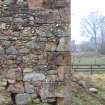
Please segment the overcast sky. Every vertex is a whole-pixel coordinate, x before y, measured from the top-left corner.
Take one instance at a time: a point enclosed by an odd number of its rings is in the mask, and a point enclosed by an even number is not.
[[[72,36],[71,34],[73,40],[76,40],[77,43],[79,43],[83,40],[87,40],[85,38],[81,37],[80,32],[80,25],[81,19],[85,16],[86,16],[90,13],[88,12],[97,11],[100,13],[105,15],[105,0],[71,0],[71,32]]]

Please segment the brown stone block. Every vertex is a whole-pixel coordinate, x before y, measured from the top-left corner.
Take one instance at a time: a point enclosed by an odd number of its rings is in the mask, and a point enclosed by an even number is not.
[[[57,46],[55,42],[47,42],[46,45],[46,51],[55,51],[56,50],[56,46]]]
[[[48,52],[48,64],[51,65],[70,65],[70,53],[68,52]]]
[[[24,80],[23,79],[22,69],[19,67],[18,67],[15,72],[17,82],[18,81]]]
[[[35,9],[42,8],[43,0],[28,0],[28,5],[29,9]]]
[[[58,97],[57,100],[57,104],[60,105],[65,105],[64,102],[64,97]]]
[[[47,75],[47,80],[50,81],[54,81],[58,80],[57,75],[49,75],[48,77]]]
[[[10,79],[8,79],[8,83],[11,84],[16,84],[16,80]]]
[[[16,80],[15,70],[17,69],[9,69],[7,72],[6,76],[9,80],[10,79]]]
[[[44,0],[44,6],[47,8],[55,8],[53,9],[58,8],[64,8],[68,6],[69,6],[69,0]]]
[[[9,87],[7,89],[8,92],[17,93],[24,93],[24,89],[23,84],[22,82],[19,82],[13,85],[9,85]]]
[[[65,66],[59,66],[57,70],[58,74],[58,79],[62,81],[63,79],[64,81],[65,70]]]

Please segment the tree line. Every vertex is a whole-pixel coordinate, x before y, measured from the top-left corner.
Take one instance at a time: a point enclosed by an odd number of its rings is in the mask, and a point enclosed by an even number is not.
[[[88,13],[90,14],[88,16],[83,18],[81,24],[81,35],[86,37],[87,39],[88,37],[88,41],[86,41],[82,42],[79,46],[82,51],[94,51],[98,52],[102,54],[105,54],[105,16],[101,14],[99,14],[99,13],[95,11],[95,12]]]

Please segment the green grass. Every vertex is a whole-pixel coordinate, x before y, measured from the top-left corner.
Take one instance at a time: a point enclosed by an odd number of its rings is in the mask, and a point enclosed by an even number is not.
[[[102,105],[98,100],[91,96],[81,90],[73,94],[73,99],[72,97],[73,101],[72,105]]]
[[[82,57],[78,56],[74,56],[76,57],[73,59],[72,64],[75,64],[80,65],[78,64],[87,65],[96,65],[94,64],[103,65],[104,64],[105,66],[105,56],[94,56],[96,57],[92,56],[94,57],[90,56],[80,56]],[[92,69],[94,75],[96,73],[102,74],[100,73],[105,73],[105,69]],[[91,66],[90,69],[77,69],[79,72],[90,73],[91,73]],[[86,66],[82,67],[82,66],[79,68],[83,67],[81,68],[89,68],[89,66]],[[101,67],[97,67],[99,68],[103,67],[101,65]],[[105,67],[104,65],[103,68],[104,67]],[[103,71],[102,72],[102,70],[103,70]],[[86,71],[87,70],[87,72]],[[84,72],[84,71],[85,71],[85,72]]]
[[[73,104],[71,105],[102,105],[104,104],[100,104],[102,103],[100,102],[95,98],[83,91],[84,90],[78,89],[77,91],[73,93]],[[95,75],[90,75],[93,79],[89,78],[86,80],[90,83],[91,83],[98,88],[98,94],[96,94],[100,97],[101,97],[105,98],[105,69],[104,71],[100,71],[100,69],[96,69],[98,70],[95,70],[93,74],[97,74]],[[105,64],[105,57],[104,55],[102,56],[80,56],[82,57],[78,56],[75,56],[75,59],[73,59],[72,64],[85,64],[83,65],[88,64],[86,65],[90,64],[88,65],[94,64],[92,65],[96,64],[100,64],[98,65]],[[82,73],[84,76],[84,78],[90,74],[91,69],[89,72],[82,72]],[[87,69],[82,69],[83,71]],[[79,73],[76,74],[79,75]]]
[[[71,63],[76,64],[105,64],[105,57],[94,57],[90,56],[92,57],[75,57],[74,61]]]
[[[97,87],[98,91],[98,93],[96,95],[99,97],[101,97],[105,99],[105,74],[101,74],[97,75],[96,74],[91,76],[92,75],[85,75],[81,74],[83,75],[77,74],[76,74],[79,78],[84,80],[90,87],[95,87],[93,86]],[[79,88],[76,88],[77,91],[73,93],[73,104],[71,105],[105,105],[100,102],[100,101],[93,97],[89,94],[88,94],[83,90]]]

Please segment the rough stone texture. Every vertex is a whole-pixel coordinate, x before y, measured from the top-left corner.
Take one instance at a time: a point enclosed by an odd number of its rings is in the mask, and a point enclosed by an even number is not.
[[[67,71],[66,67],[70,66],[70,56],[68,46],[68,41],[70,37],[68,32],[69,26],[69,8],[68,4],[69,0],[0,0],[0,105],[10,105],[14,104],[19,105],[28,105],[32,103],[32,104],[39,105],[56,105],[55,103],[57,102],[57,105],[63,105],[64,91],[65,76],[65,72]],[[61,98],[62,102],[58,102]]]
[[[0,105],[7,105],[12,104],[12,101],[9,95],[8,94],[4,95],[3,94],[1,95],[0,93]]]
[[[40,81],[45,79],[45,78],[44,74],[40,73],[39,73],[31,72],[33,73],[29,73],[24,75],[24,79],[22,80],[27,81]]]
[[[10,46],[6,51],[6,53],[12,55],[16,55],[17,53],[17,51],[15,47],[14,46]]]
[[[31,0],[28,0],[29,4],[28,5],[30,9],[33,9],[42,8],[43,0],[33,0],[35,1]]]
[[[18,105],[23,105],[28,104],[32,102],[31,95],[30,95],[26,93],[22,94],[20,94],[16,95],[16,99],[15,97],[16,103]]]
[[[26,85],[25,83],[25,92],[28,93],[32,93],[30,94],[35,93],[35,90],[33,85],[27,83]]]

